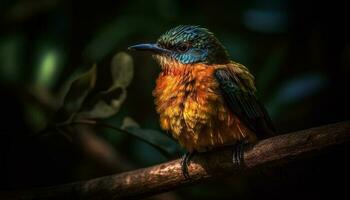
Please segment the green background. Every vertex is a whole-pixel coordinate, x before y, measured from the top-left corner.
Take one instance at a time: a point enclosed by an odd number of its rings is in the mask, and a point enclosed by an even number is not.
[[[105,129],[86,127],[86,134],[78,133],[69,137],[55,134],[39,139],[30,136],[49,122],[47,116],[52,115],[52,106],[67,80],[88,69],[96,62],[99,67],[98,89],[107,89],[110,84],[109,66],[113,55],[134,44],[145,42],[153,42],[165,31],[180,24],[200,25],[213,31],[230,53],[232,59],[247,66],[255,76],[259,97],[268,110],[279,132],[284,133],[349,119],[348,75],[350,71],[350,44],[348,26],[349,15],[344,6],[334,1],[330,3],[285,0],[215,1],[156,0],[152,1],[135,0],[125,1],[106,0],[92,1],[42,0],[1,0],[0,5],[0,90],[1,94],[0,173],[0,189],[28,188],[35,186],[54,185],[111,174],[152,165],[168,160],[160,152],[147,144],[128,135]],[[331,181],[336,183],[340,175],[329,174],[332,165],[321,166],[325,163],[336,162],[345,169],[336,156],[328,156],[290,166],[235,179],[222,179],[185,188],[152,198],[158,199],[223,198],[257,198],[261,195],[282,197],[294,187],[294,195],[322,196],[321,181],[326,189]],[[131,117],[144,129],[160,130],[151,92],[160,69],[149,54],[129,52],[134,59],[134,79],[127,89],[127,98],[117,115],[104,121],[115,126],[121,126],[124,117]],[[174,158],[181,157],[179,152]]]

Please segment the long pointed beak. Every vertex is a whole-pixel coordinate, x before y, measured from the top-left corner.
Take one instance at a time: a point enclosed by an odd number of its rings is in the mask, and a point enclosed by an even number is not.
[[[144,51],[148,51],[159,54],[162,53],[167,53],[170,51],[168,50],[160,47],[156,44],[139,44],[135,45],[128,47],[128,50],[133,50]]]

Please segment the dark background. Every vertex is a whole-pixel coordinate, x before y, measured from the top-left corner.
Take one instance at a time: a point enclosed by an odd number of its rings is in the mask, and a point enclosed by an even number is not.
[[[103,129],[87,129],[86,134],[80,133],[69,139],[58,134],[44,140],[29,136],[42,128],[47,121],[41,102],[50,102],[58,94],[67,79],[97,63],[101,69],[107,68],[113,55],[136,43],[155,41],[161,33],[179,24],[191,24],[200,25],[211,30],[227,48],[233,60],[246,65],[256,77],[259,98],[266,106],[279,132],[284,133],[349,119],[348,75],[350,71],[350,43],[348,30],[350,15],[347,6],[335,1],[327,2],[280,0],[222,1],[183,1],[167,0],[145,1],[140,0],[124,1],[109,0],[89,1],[45,0],[1,0],[0,5],[0,89],[1,95],[0,158],[0,190],[50,185],[91,178],[152,165],[168,160],[154,148],[132,137]],[[247,198],[278,197],[282,198],[336,196],[344,191],[349,173],[347,161],[349,148],[342,146],[329,153],[319,156],[236,179],[228,178],[185,188],[154,197],[159,199],[222,198]],[[106,121],[119,127],[123,118],[128,116],[134,119],[142,128],[160,130],[154,107],[152,93],[159,68],[147,53],[131,53],[134,59],[135,73],[133,81],[128,88],[128,96],[119,113]],[[33,90],[37,91],[39,98],[32,98]]]

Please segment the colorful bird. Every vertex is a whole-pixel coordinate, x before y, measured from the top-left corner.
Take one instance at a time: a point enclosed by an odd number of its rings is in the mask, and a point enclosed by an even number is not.
[[[152,52],[154,57],[159,64],[162,70],[156,82],[156,87],[153,92],[155,99],[156,109],[160,116],[160,124],[163,129],[171,132],[173,137],[189,152],[184,155],[181,165],[184,175],[188,177],[187,166],[194,152],[203,152],[221,146],[234,145],[233,163],[240,164],[243,160],[244,144],[254,144],[258,138],[263,138],[274,134],[275,130],[267,112],[255,95],[256,90],[253,77],[245,66],[231,60],[226,50],[216,37],[209,30],[199,26],[187,25],[180,25],[168,31],[159,38],[155,44],[140,44],[129,47],[129,49],[148,51]]]

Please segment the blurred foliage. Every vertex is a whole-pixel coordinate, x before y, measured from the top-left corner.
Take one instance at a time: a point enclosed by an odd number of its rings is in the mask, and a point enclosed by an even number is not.
[[[168,136],[158,131],[150,129],[143,129],[139,127],[139,125],[130,118],[125,118],[122,125],[123,129],[127,131],[130,134],[153,146],[169,159],[173,157],[172,155],[175,155],[182,152],[177,143]]]
[[[122,104],[126,98],[126,88],[130,83],[132,79],[133,75],[133,65],[131,57],[125,53],[119,53],[114,56],[112,62],[111,67],[112,83],[106,91],[94,92],[97,94],[93,96],[90,95],[90,98],[87,98],[83,103],[84,107],[82,108],[80,113],[76,113],[78,118],[105,118],[110,117],[118,112]]]
[[[349,31],[345,30],[345,22],[350,16],[343,5],[318,2],[318,8],[311,2],[285,0],[215,1],[202,1],[166,0],[144,1],[140,0],[122,1],[105,0],[97,1],[35,0],[1,0],[0,5],[0,78],[1,104],[4,108],[0,139],[0,189],[56,184],[81,179],[85,179],[147,166],[167,160],[167,156],[179,157],[182,150],[167,134],[160,131],[157,115],[154,108],[152,93],[157,75],[160,70],[148,54],[135,54],[131,56],[123,52],[127,46],[141,42],[155,41],[164,31],[179,24],[198,24],[208,28],[223,42],[233,59],[247,66],[255,76],[259,97],[266,106],[274,122],[281,133],[348,119],[349,115],[347,91],[347,81],[350,70],[350,50]],[[219,184],[204,184],[179,191],[160,198],[174,199],[198,197],[207,198],[252,197],[255,190],[248,186],[257,179],[251,178],[249,182],[223,179]],[[256,187],[265,188],[275,187],[275,191],[283,192],[271,180],[268,184],[261,183]],[[96,122],[96,125],[71,124],[78,120]],[[45,133],[34,137],[40,130]],[[328,15],[330,11],[336,12]]]
[[[133,77],[133,62],[131,57],[127,53],[121,52],[115,55],[112,60],[110,69],[110,73],[112,77],[112,83],[106,91],[99,91],[95,88],[97,83],[102,80],[97,80],[97,65],[95,64],[86,72],[76,77],[71,83],[64,84],[69,86],[63,98],[63,102],[57,102],[56,105],[63,105],[58,108],[53,108],[54,117],[52,120],[47,119],[47,127],[39,132],[39,136],[48,132],[53,131],[60,133],[72,140],[71,134],[74,134],[71,129],[78,132],[82,132],[74,128],[75,124],[95,125],[110,128],[120,133],[131,135],[153,146],[169,159],[176,153],[180,152],[179,146],[169,137],[155,130],[141,129],[138,124],[129,117],[125,118],[121,128],[105,123],[101,123],[97,120],[109,118],[118,113],[127,96],[126,87],[130,84]]]
[[[87,72],[83,74],[78,77],[72,82],[68,91],[64,98],[63,103],[62,109],[69,115],[70,115],[74,114],[80,110],[82,105],[84,101],[87,96],[95,86],[96,82],[96,71],[97,66],[93,65],[91,69]]]

